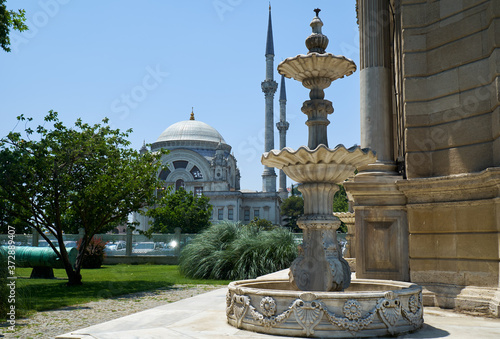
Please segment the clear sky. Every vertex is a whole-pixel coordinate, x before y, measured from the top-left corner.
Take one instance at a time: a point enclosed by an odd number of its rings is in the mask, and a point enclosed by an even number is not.
[[[178,121],[187,120],[193,106],[196,119],[207,123],[219,131],[227,143],[231,145],[241,172],[241,185],[243,189],[262,190],[260,157],[264,149],[264,97],[260,85],[265,77],[265,45],[268,17],[268,0],[198,0],[194,1],[126,0],[53,0],[23,1],[7,0],[7,9],[25,8],[30,32],[12,33],[12,53],[0,52],[1,95],[0,116],[0,136],[4,136],[16,126],[16,115],[32,116],[38,124],[50,109],[57,111],[65,125],[72,125],[79,116],[87,123],[97,123],[107,116],[114,128],[134,130],[130,138],[133,147],[139,149],[144,141],[151,144],[169,126]],[[314,16],[313,8],[321,8],[320,18],[324,21],[323,32],[331,40],[326,52],[344,55],[359,63],[358,32],[354,0],[319,1],[272,0],[272,11],[275,57],[275,70],[280,60],[307,52],[304,41],[311,31],[309,24]],[[335,81],[325,92],[325,98],[333,102],[335,112],[331,115],[328,135],[330,148],[340,143],[348,147],[359,143],[359,70],[349,77]],[[287,146],[295,149],[307,143],[306,117],[300,110],[303,101],[308,100],[308,90],[295,80],[287,79],[287,119],[290,125],[287,135]],[[279,120],[278,89],[275,99],[275,121]],[[279,146],[278,132],[275,128],[275,149]],[[275,79],[279,84],[280,77],[276,70]],[[21,132],[22,125],[15,128]]]

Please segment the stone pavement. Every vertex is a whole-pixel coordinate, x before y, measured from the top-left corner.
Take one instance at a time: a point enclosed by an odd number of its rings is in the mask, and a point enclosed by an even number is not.
[[[88,339],[95,338],[104,339],[119,338],[124,339],[141,338],[183,338],[210,339],[230,337],[245,338],[290,338],[255,333],[237,329],[227,324],[225,310],[226,301],[225,296],[227,289],[223,288],[214,291],[154,308],[100,324],[61,335],[55,338],[62,339]],[[494,319],[470,316],[436,308],[425,308],[424,315],[425,325],[420,331],[399,337],[403,338],[496,338],[500,338],[500,319]]]

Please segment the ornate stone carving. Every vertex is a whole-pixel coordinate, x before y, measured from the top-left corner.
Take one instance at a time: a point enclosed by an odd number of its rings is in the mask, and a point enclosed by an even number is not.
[[[387,332],[394,335],[398,333],[397,327],[405,323],[411,325],[414,330],[421,327],[423,322],[422,315],[422,295],[420,291],[414,294],[400,296],[393,292],[386,293],[384,297],[373,303],[373,307],[367,312],[363,312],[365,302],[347,298],[339,310],[342,315],[338,315],[327,307],[328,300],[322,300],[319,295],[309,292],[301,293],[297,299],[293,300],[285,310],[277,314],[277,302],[274,298],[267,296],[260,299],[260,313],[251,303],[251,298],[246,295],[232,294],[229,290],[227,298],[228,309],[227,314],[229,319],[235,318],[238,328],[244,328],[243,324],[255,322],[267,328],[289,328],[286,322],[293,319],[303,328],[303,335],[310,336],[314,335],[316,327],[324,320],[328,322],[337,328],[348,331],[354,336],[360,331],[368,327],[373,323],[378,321],[386,326]],[[401,298],[405,298],[408,306],[406,310],[402,307]],[[375,328],[380,328],[379,325],[374,324]],[[294,317],[290,318],[293,313]]]
[[[274,96],[275,91],[276,93],[277,87],[278,85],[276,81],[272,80],[266,80],[261,83],[262,92],[263,91],[265,95],[266,96],[270,96],[268,95]]]
[[[271,297],[265,297],[261,300],[260,307],[264,316],[270,317],[274,315],[276,312],[276,305],[275,300]]]
[[[395,332],[394,327],[396,323],[401,317],[401,301],[394,292],[391,291],[386,293],[385,298],[379,300],[377,304],[377,308],[379,315],[381,319],[386,325],[388,329],[389,333],[394,334]]]

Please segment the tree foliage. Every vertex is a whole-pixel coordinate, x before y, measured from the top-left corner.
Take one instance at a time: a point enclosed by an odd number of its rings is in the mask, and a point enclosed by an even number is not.
[[[287,226],[290,230],[295,232],[300,231],[300,229],[297,224],[298,218],[304,214],[304,201],[302,197],[294,195],[289,197],[285,199],[281,205],[281,215],[285,217],[285,221],[287,222]]]
[[[41,237],[46,240],[63,262],[68,276],[68,284],[82,284],[80,271],[86,247],[96,233],[103,233],[109,230],[118,222],[126,222],[129,214],[155,202],[154,190],[158,186],[157,171],[160,165],[159,158],[162,152],[142,154],[128,147],[131,143],[126,139],[131,131],[122,132],[110,128],[106,118],[102,124],[89,125],[78,119],[73,128],[67,128],[59,121],[57,112],[50,111],[45,118],[45,124],[52,124],[52,130],[40,125],[36,128],[37,140],[30,139],[35,132],[30,127],[25,127],[26,139],[16,132],[12,132],[6,137],[0,140],[0,198],[10,203],[14,207],[10,210],[11,216],[21,220],[40,233]],[[63,241],[63,233],[67,233],[75,223],[85,230],[74,269],[71,264]],[[59,244],[58,249],[49,239],[46,232],[54,236]],[[20,116],[18,120],[28,124],[31,120]]]
[[[11,10],[7,10],[5,3],[5,0],[0,0],[0,45],[4,51],[9,52],[11,51],[10,46],[10,39],[9,35],[11,30],[16,30],[20,32],[27,30],[28,28],[25,23],[26,20],[25,15],[25,11],[21,9],[17,11]]]
[[[31,230],[28,223],[27,223],[21,219],[16,217],[15,214],[14,209],[18,207],[7,200],[0,198],[0,230],[0,234],[7,234],[9,230],[9,226],[14,227],[16,234],[24,234],[31,233]],[[3,195],[0,192],[0,197]]]
[[[333,206],[333,212],[348,212],[349,208],[348,200],[347,195],[345,189],[343,185],[337,185],[339,186],[339,190],[335,193],[334,197]],[[339,228],[339,232],[340,230],[343,234],[347,232],[347,226],[342,222],[341,221],[341,225]]]
[[[256,227],[262,230],[270,230],[276,227],[272,222],[266,219],[262,218],[263,219],[256,217],[247,225],[250,226]]]
[[[169,188],[163,193],[156,207],[147,211],[146,215],[154,219],[153,223],[147,232],[148,235],[156,232],[165,233],[173,233],[176,227],[180,227],[183,233],[197,233],[207,228],[210,224],[210,219],[212,211],[212,207],[209,203],[209,198],[203,195],[199,197],[190,192],[187,192],[185,189],[181,188],[174,192]]]

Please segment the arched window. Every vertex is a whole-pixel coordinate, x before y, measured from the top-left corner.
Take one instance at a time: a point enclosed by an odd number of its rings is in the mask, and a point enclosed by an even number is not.
[[[203,179],[203,176],[201,172],[197,166],[193,166],[193,167],[190,172],[193,176],[195,180],[198,180]]]
[[[184,180],[180,179],[179,178],[176,182],[175,187],[176,191],[180,188],[185,188],[185,185]]]
[[[168,168],[163,168],[165,169],[162,169],[159,175],[159,178],[162,180],[166,180],[168,176],[171,172]]]

